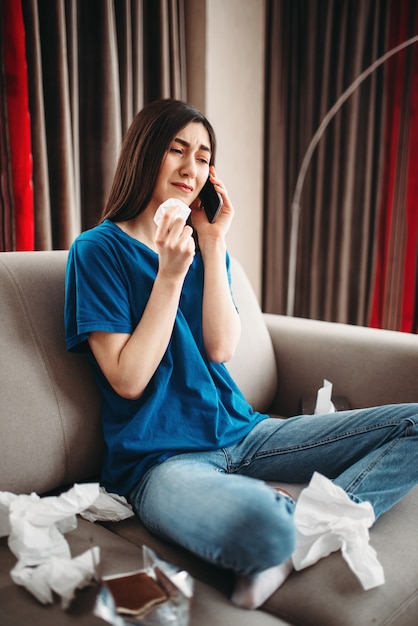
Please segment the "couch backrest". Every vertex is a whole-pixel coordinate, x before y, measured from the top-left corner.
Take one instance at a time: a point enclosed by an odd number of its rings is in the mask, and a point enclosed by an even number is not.
[[[38,492],[44,493],[60,486],[98,478],[103,449],[100,425],[100,399],[85,356],[68,353],[65,348],[63,322],[64,283],[67,252],[63,251],[23,252],[0,253],[0,490],[18,493]],[[230,366],[231,371],[250,402],[261,411],[267,409],[276,389],[276,367],[271,342],[255,296],[242,269],[234,260],[232,267],[235,299],[240,310],[243,325],[242,342]]]
[[[233,358],[227,365],[229,370],[250,404],[257,410],[263,412],[268,410],[276,393],[277,383],[277,365],[271,339],[257,299],[246,275],[241,265],[236,259],[232,258],[231,267],[233,297],[240,314],[242,328],[241,341]]]
[[[42,493],[57,487],[97,476],[103,449],[99,419],[100,399],[92,378],[86,357],[67,353],[65,348],[63,321],[64,281],[67,253],[63,251],[43,252],[0,253],[0,489],[20,493],[34,491]]]

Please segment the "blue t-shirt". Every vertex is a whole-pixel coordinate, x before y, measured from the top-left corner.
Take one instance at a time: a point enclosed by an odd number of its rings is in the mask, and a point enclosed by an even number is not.
[[[204,266],[200,254],[196,254],[185,279],[171,339],[162,360],[141,397],[136,400],[125,399],[115,392],[102,373],[89,348],[87,341],[89,334],[94,331],[132,333],[140,320],[151,292],[158,268],[158,254],[127,234],[111,221],[105,220],[102,224],[81,234],[74,242],[69,253],[66,278],[65,328],[67,350],[86,351],[91,355],[96,380],[103,397],[102,422],[106,448],[106,454],[102,475],[102,483],[109,490],[126,495],[151,466],[175,454],[190,451],[214,450],[237,442],[259,422],[268,416],[253,411],[234,382],[224,364],[210,362],[205,353],[201,327]],[[229,276],[229,258],[227,254],[226,261]]]

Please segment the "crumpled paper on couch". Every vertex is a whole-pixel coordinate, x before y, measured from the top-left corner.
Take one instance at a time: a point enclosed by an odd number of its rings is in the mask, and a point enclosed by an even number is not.
[[[8,545],[18,560],[10,574],[15,583],[24,586],[42,603],[53,603],[53,591],[60,595],[63,608],[68,608],[76,589],[86,585],[96,576],[96,568],[100,558],[99,548],[92,548],[79,557],[72,559],[69,546],[64,534],[77,528],[77,514],[81,514],[91,521],[101,520],[116,521],[133,515],[131,508],[122,498],[108,494],[95,483],[76,485],[59,496],[40,497],[34,493],[27,495],[18,495],[7,492],[0,492],[0,536],[8,536]]]
[[[323,415],[336,412],[335,406],[331,400],[333,386],[331,382],[326,379],[324,379],[322,388],[318,389],[315,407],[314,412],[315,415]]]
[[[320,559],[339,549],[350,568],[357,577],[365,590],[384,584],[385,580],[383,568],[377,558],[375,550],[369,545],[369,529],[376,518],[371,504],[367,502],[356,503],[351,500],[344,490],[319,473],[314,473],[310,483],[300,494],[295,510],[295,523],[298,535],[296,549],[292,556],[293,564],[296,570],[301,570],[315,563]]]
[[[76,590],[86,586],[96,579],[96,569],[100,559],[100,551],[99,547],[94,547],[74,559],[62,557],[52,557],[35,567],[25,566],[18,562],[11,572],[11,577],[16,584],[23,586],[43,604],[52,604],[54,600],[53,592],[61,597],[61,605],[64,610],[68,609],[74,597]]]
[[[131,505],[127,502],[126,498],[117,494],[110,494],[102,487],[100,487],[98,496],[88,508],[80,512],[80,516],[87,520],[92,522],[101,521],[119,521],[135,516]]]

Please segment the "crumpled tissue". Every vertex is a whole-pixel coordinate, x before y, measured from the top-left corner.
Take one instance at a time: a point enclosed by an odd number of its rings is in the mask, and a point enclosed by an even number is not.
[[[61,605],[64,610],[69,607],[77,589],[80,589],[90,584],[92,580],[97,579],[96,569],[100,559],[100,551],[99,547],[95,547],[72,559],[53,557],[35,567],[23,566],[19,562],[11,572],[11,577],[16,584],[23,586],[29,591],[43,604],[53,604],[53,591],[61,597]]]
[[[108,494],[95,483],[76,485],[61,495],[40,498],[37,494],[18,495],[7,492],[0,492],[0,536],[8,536],[8,545],[17,559],[17,563],[10,573],[15,583],[24,586],[43,603],[53,602],[52,590],[61,596],[63,608],[67,608],[73,597],[76,589],[89,583],[96,576],[96,567],[100,559],[99,548],[93,548],[79,557],[72,559],[69,546],[64,534],[77,528],[77,514],[81,514],[91,521],[102,520],[120,520],[133,515],[131,508],[122,498]]]
[[[93,503],[86,509],[80,512],[80,516],[87,520],[92,522],[99,521],[119,521],[135,516],[131,506],[127,501],[126,498],[117,494],[110,494],[102,487],[100,487],[99,494]]]
[[[178,199],[174,198],[170,198],[159,206],[153,218],[155,222],[158,226],[162,217],[169,208],[174,206],[178,208],[178,213],[175,215],[182,217],[186,222],[191,212],[190,208],[185,203]]]
[[[316,403],[314,411],[314,415],[323,415],[336,412],[335,406],[331,400],[333,386],[331,382],[326,379],[324,379],[322,388],[318,389]]]
[[[377,558],[375,550],[369,545],[369,529],[373,524],[375,517],[372,505],[367,502],[356,503],[351,500],[344,490],[325,477],[315,472],[308,486],[301,492],[295,508],[295,523],[297,531],[297,542],[295,551],[291,557],[296,570],[301,570],[315,563],[320,559],[341,548],[343,557],[366,591],[385,583],[383,568]]]

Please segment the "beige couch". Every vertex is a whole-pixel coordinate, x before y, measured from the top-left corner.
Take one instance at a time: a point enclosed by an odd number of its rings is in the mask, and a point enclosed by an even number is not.
[[[0,253],[0,490],[21,493],[36,492],[40,494],[98,478],[103,447],[99,419],[100,400],[84,356],[67,353],[64,346],[63,307],[66,252]],[[141,561],[141,544],[146,543],[162,557],[188,570],[197,579],[191,618],[191,626],[263,626],[291,624],[304,626],[377,625],[414,626],[418,620],[418,489],[390,511],[372,528],[371,541],[384,567],[387,581],[383,586],[365,593],[338,553],[334,554],[301,573],[294,573],[259,611],[247,611],[236,608],[227,600],[233,583],[230,575],[206,564],[183,551],[150,537],[136,518],[104,526],[80,520],[77,529],[68,536],[74,555],[95,544],[102,547],[103,573],[110,574],[137,568]],[[242,341],[230,369],[249,400],[257,409],[286,416],[298,413],[302,396],[313,396],[325,377],[333,382],[335,395],[345,396],[354,408],[383,403],[418,401],[418,336],[262,314],[241,267],[233,262],[233,289],[243,322]],[[4,537],[0,542],[0,625],[5,626],[33,625],[104,624],[90,613],[95,590],[80,591],[71,611],[64,613],[58,603],[48,607],[41,606],[26,590],[15,585],[8,574],[15,562]]]

